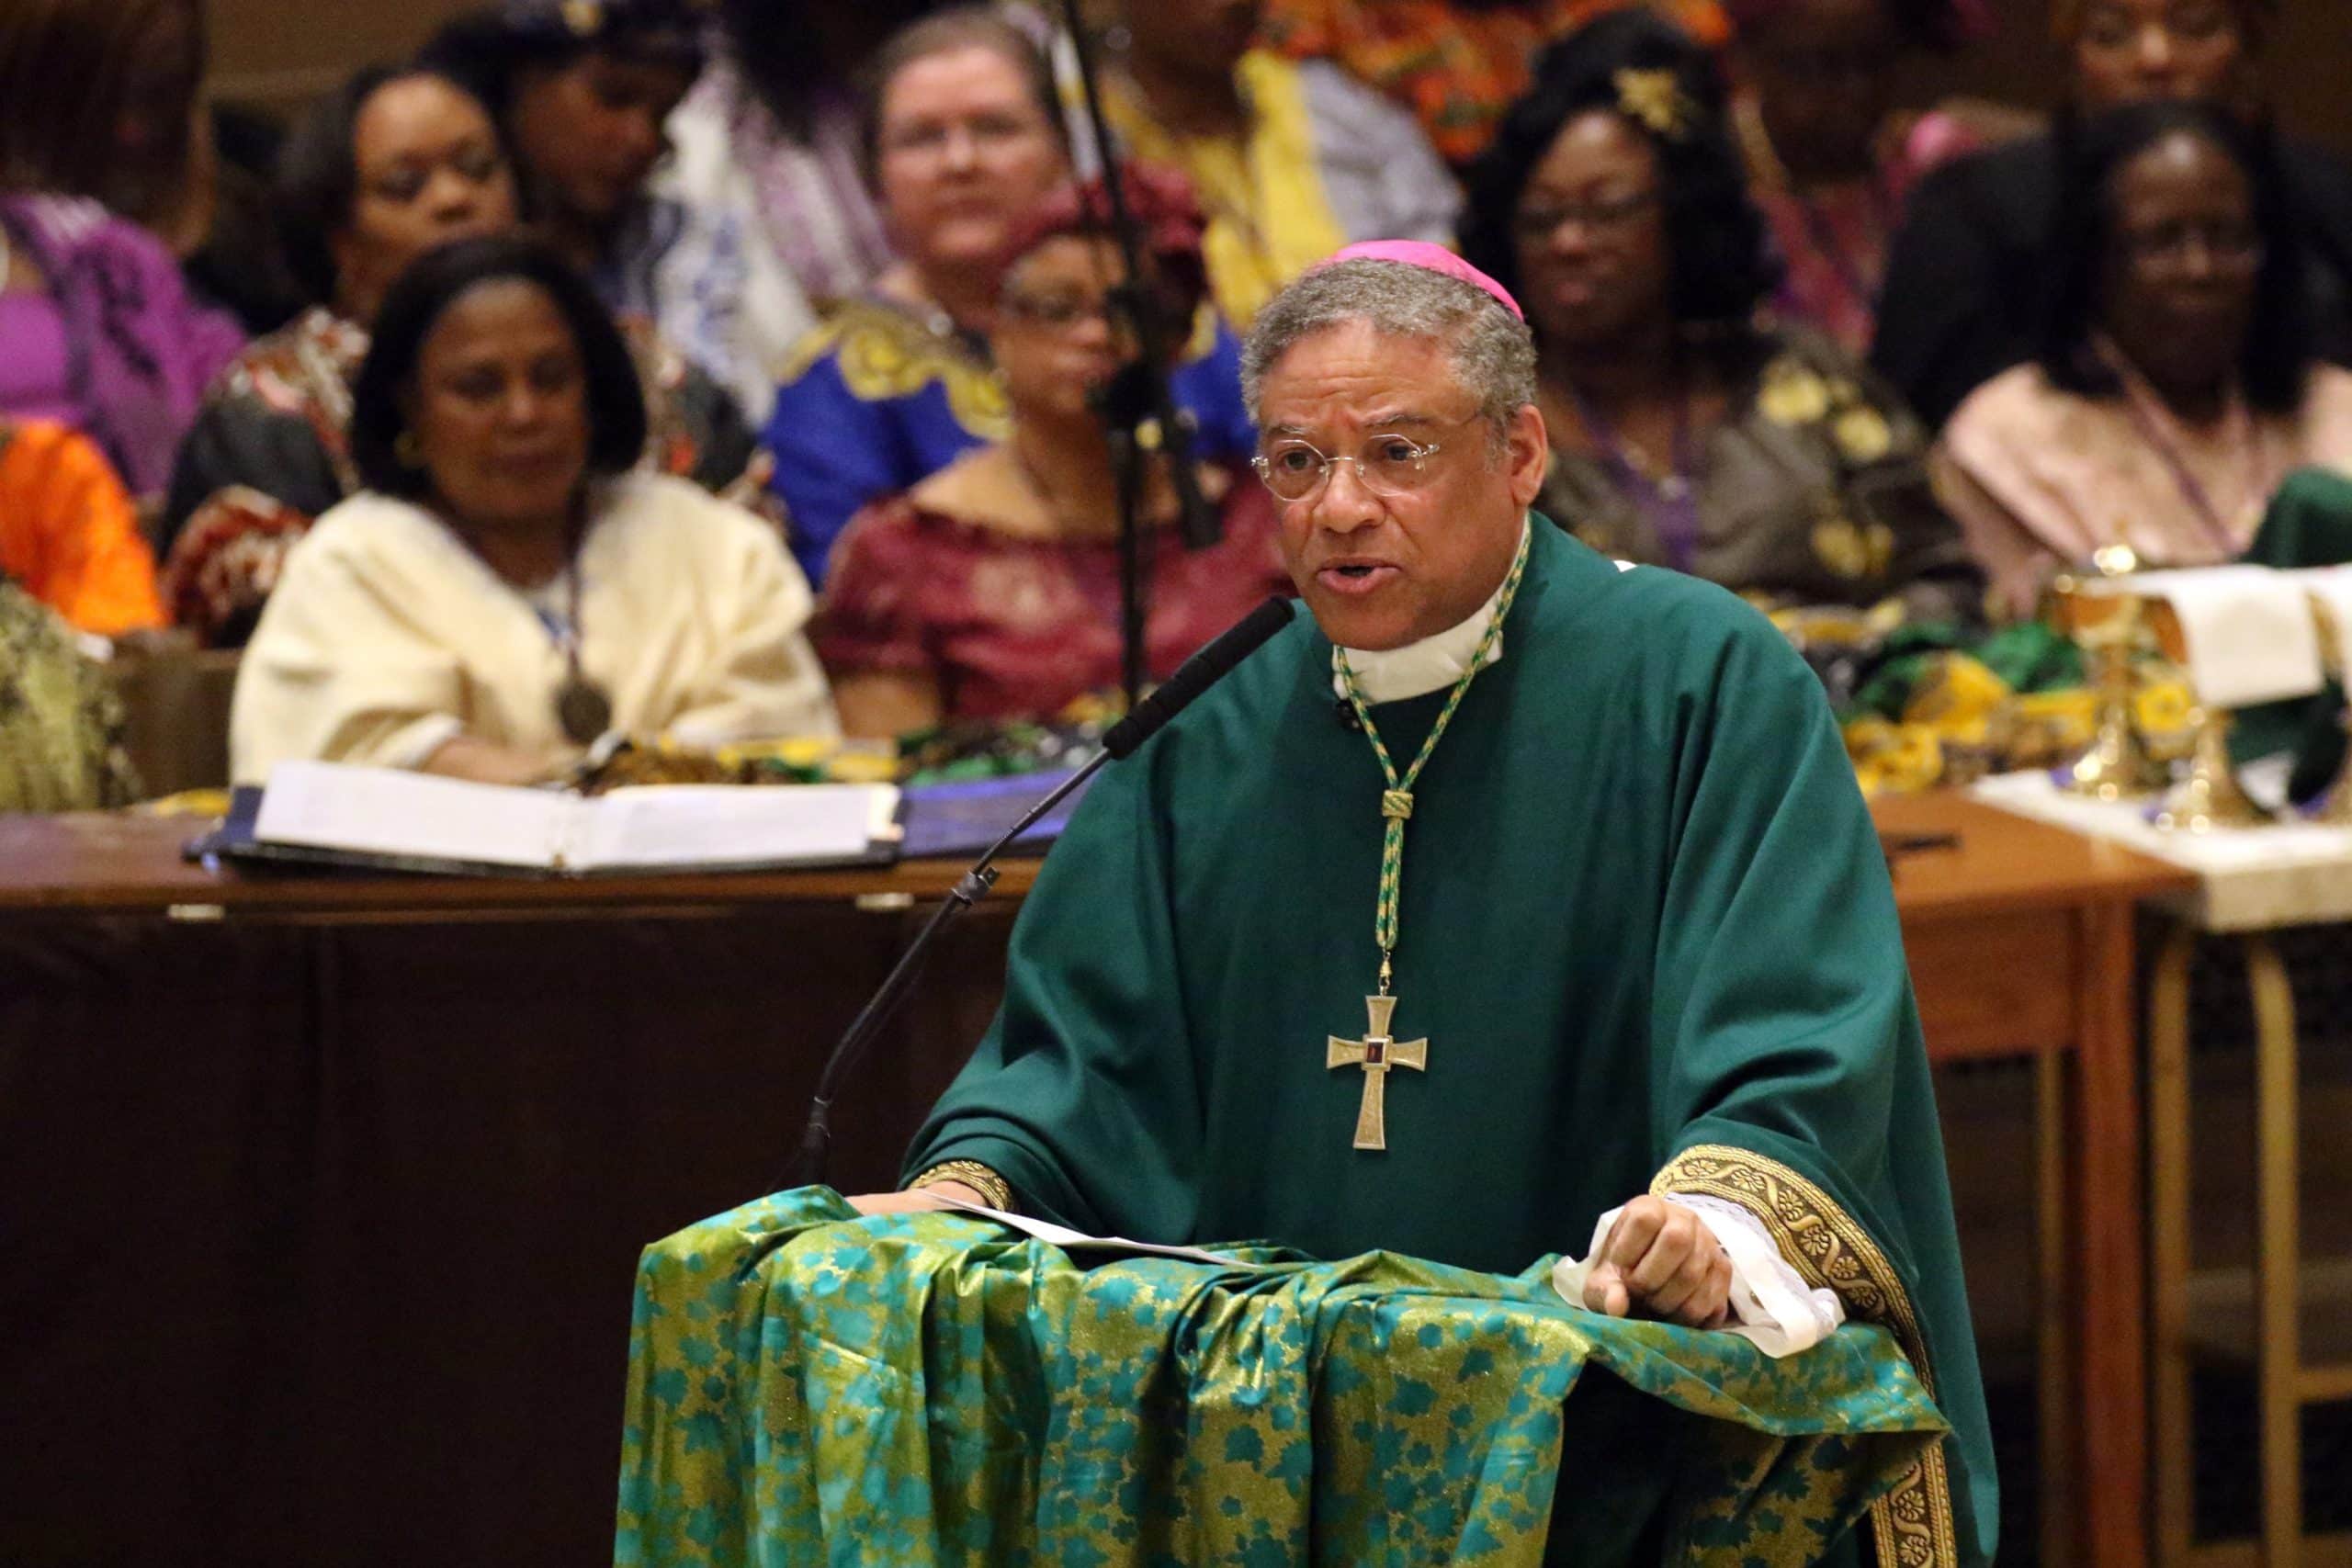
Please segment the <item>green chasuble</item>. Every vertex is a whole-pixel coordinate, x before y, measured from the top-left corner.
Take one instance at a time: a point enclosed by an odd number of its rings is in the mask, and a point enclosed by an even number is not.
[[[1476,678],[1418,784],[1405,850],[1393,1038],[1427,1041],[1426,1069],[1385,1075],[1385,1151],[1353,1147],[1366,1074],[1327,1067],[1327,1041],[1363,1038],[1378,957],[1372,932],[1382,852],[1382,776],[1365,736],[1340,720],[1329,640],[1303,615],[1134,756],[1100,777],[1047,862],[1015,928],[1003,1009],[911,1149],[908,1171],[967,1157],[1001,1172],[1024,1209],[1085,1230],[1170,1243],[1258,1238],[1333,1260],[1379,1249],[1503,1276],[1588,1242],[1599,1214],[1645,1191],[1707,1193],[1747,1207],[1814,1285],[1836,1288],[1852,1318],[1886,1326],[1915,1363],[1954,1431],[1871,1516],[1881,1559],[1908,1565],[1989,1560],[1997,1519],[1993,1468],[1934,1101],[1885,863],[1824,695],[1807,668],[1763,616],[1715,587],[1662,569],[1621,570],[1539,519],[1499,660]],[[1393,756],[1411,757],[1446,700],[1442,691],[1372,710]]]

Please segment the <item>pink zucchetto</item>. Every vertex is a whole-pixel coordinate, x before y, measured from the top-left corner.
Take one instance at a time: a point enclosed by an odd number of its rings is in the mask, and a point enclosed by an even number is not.
[[[1524,321],[1525,316],[1519,303],[1503,286],[1452,251],[1432,243],[1415,241],[1374,241],[1352,243],[1331,255],[1310,271],[1352,260],[1369,260],[1393,262],[1433,271],[1468,284],[1487,293],[1509,310],[1513,317]]]

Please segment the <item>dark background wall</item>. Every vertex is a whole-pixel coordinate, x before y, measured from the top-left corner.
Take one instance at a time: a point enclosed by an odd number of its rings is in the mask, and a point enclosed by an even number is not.
[[[439,22],[468,8],[472,0],[213,0],[216,85],[220,96],[275,107],[301,103],[362,62],[399,56],[413,48]],[[2285,122],[2299,133],[2352,152],[2352,0],[2280,0],[2282,17],[2268,51],[2267,72]],[[1918,102],[1952,91],[2040,107],[2052,102],[2059,84],[2058,67],[2046,40],[2049,0],[1993,0],[2001,28],[1995,39],[1952,60],[1922,62],[1911,85]]]

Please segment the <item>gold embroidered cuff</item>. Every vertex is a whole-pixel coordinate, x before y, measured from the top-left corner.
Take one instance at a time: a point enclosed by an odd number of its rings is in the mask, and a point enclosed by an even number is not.
[[[1862,1225],[1825,1190],[1789,1166],[1743,1148],[1711,1144],[1682,1151],[1652,1181],[1653,1195],[1703,1194],[1739,1204],[1764,1224],[1779,1249],[1812,1288],[1834,1290],[1852,1319],[1883,1325],[1891,1332],[1932,1399],[1935,1386],[1922,1322],[1897,1271]],[[1947,1457],[1939,1442],[1871,1507],[1871,1525],[1880,1562],[1907,1568],[1953,1568],[1960,1559]]]
[[[958,1182],[978,1192],[988,1206],[1007,1213],[1016,1213],[1012,1190],[1002,1177],[983,1164],[967,1158],[942,1162],[924,1170],[909,1184],[910,1191],[944,1181]]]

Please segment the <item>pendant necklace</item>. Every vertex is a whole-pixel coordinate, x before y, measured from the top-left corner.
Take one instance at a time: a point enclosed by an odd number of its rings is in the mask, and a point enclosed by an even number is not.
[[[1489,662],[1525,570],[1533,527],[1524,524],[1517,553],[1498,597],[1494,614],[1476,650],[1409,767],[1400,777],[1357,684],[1343,649],[1333,647],[1333,664],[1353,714],[1371,744],[1387,786],[1381,796],[1384,838],[1375,915],[1375,941],[1380,955],[1375,994],[1367,997],[1368,1028],[1363,1039],[1327,1038],[1327,1070],[1358,1066],[1365,1075],[1352,1146],[1359,1150],[1385,1150],[1385,1090],[1386,1075],[1395,1068],[1426,1071],[1429,1040],[1396,1041],[1389,1027],[1399,999],[1393,994],[1393,961],[1399,936],[1399,910],[1405,826],[1413,814],[1415,784],[1476,677]]]
[[[553,629],[566,662],[567,675],[555,694],[554,707],[560,727],[569,740],[582,747],[591,745],[610,728],[614,711],[608,693],[584,674],[582,659],[581,576],[576,547],[568,558],[566,568],[568,607],[564,624]]]

